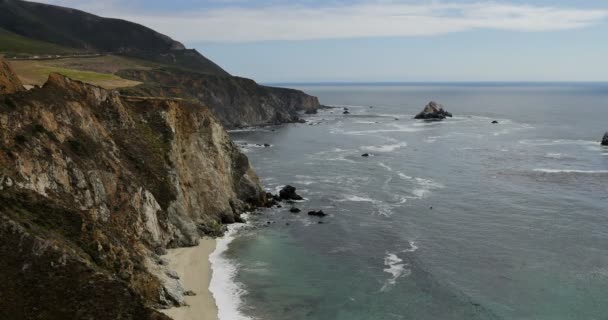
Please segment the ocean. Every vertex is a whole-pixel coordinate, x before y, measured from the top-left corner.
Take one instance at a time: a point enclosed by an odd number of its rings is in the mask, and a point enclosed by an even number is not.
[[[276,193],[286,183],[296,187],[305,200],[293,205],[303,210],[300,214],[289,213],[289,205],[249,215],[247,225],[232,226],[228,236],[218,242],[211,288],[219,307],[221,320],[258,319],[271,320],[524,319],[547,320],[608,318],[608,148],[600,146],[600,139],[608,129],[608,83],[511,83],[417,84],[286,85],[319,97],[322,104],[340,107],[321,111],[317,115],[305,116],[305,123],[230,132],[233,139],[241,145],[268,190]],[[425,122],[412,119],[431,99],[440,103],[455,116],[442,122]],[[323,218],[310,217],[305,212],[321,209],[330,215]],[[349,108],[351,115],[342,115],[343,106]],[[255,146],[266,143],[271,147]]]

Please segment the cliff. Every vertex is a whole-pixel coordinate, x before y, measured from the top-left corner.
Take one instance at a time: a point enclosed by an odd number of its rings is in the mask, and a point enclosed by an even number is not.
[[[8,94],[13,93],[24,90],[23,86],[21,82],[18,77],[10,67],[6,61],[0,57],[0,94]]]
[[[265,204],[265,195],[248,160],[230,140],[228,135],[212,113],[200,104],[176,99],[124,98],[117,93],[52,74],[42,88],[0,96],[0,240],[0,319],[168,319],[152,308],[181,304],[183,291],[178,281],[172,278],[159,254],[170,247],[195,245],[201,235],[222,233],[222,223],[233,223],[243,211]],[[11,82],[5,77],[0,76],[1,81]]]
[[[123,70],[117,73],[124,78],[145,83],[135,87],[120,90],[123,94],[137,96],[178,97],[197,100],[211,109],[224,125],[230,128],[294,122],[299,120],[298,111],[313,111],[320,107],[318,99],[297,90],[262,86],[250,79],[209,75],[174,69],[156,69],[154,70]]]

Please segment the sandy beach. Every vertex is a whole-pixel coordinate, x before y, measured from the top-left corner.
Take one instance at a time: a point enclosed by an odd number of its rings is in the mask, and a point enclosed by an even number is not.
[[[191,290],[197,294],[193,296],[184,297],[188,305],[161,311],[175,320],[218,320],[218,310],[214,299],[209,289],[212,272],[209,260],[209,255],[215,250],[216,242],[214,239],[206,238],[200,240],[199,245],[195,247],[174,249],[168,251],[166,257],[170,262],[169,266],[179,274],[182,284],[186,290]]]

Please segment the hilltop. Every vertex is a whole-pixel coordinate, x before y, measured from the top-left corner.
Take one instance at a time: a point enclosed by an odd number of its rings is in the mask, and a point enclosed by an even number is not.
[[[37,54],[46,53],[51,54],[74,53],[112,53],[135,57],[188,69],[198,72],[217,75],[228,76],[227,72],[195,50],[186,48],[183,44],[151,29],[135,23],[119,19],[105,18],[74,9],[45,4],[16,0],[0,0],[0,28],[4,30],[0,35],[0,39],[13,39],[14,48],[4,48],[5,51],[28,54]],[[45,48],[49,51],[44,52]]]

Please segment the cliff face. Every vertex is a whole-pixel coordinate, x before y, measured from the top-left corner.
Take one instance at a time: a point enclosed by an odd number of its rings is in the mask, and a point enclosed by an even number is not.
[[[122,98],[116,93],[53,74],[42,88],[0,96],[0,230],[0,319],[167,319],[150,308],[182,303],[182,289],[178,281],[170,277],[159,255],[168,247],[194,245],[202,234],[221,234],[221,223],[235,222],[242,211],[264,204],[266,200],[257,178],[247,159],[232,142],[213,114],[201,104],[171,99]]]
[[[243,78],[216,76],[171,69],[158,69],[154,70],[123,70],[118,73],[121,77],[133,80],[144,82],[141,86],[121,90],[122,94],[136,96],[181,97],[196,100],[209,107],[225,126],[232,128],[237,127],[266,125],[298,121],[298,111],[309,111],[316,110],[320,105],[317,98],[306,94],[298,90],[260,86],[252,80]]]
[[[17,76],[13,71],[5,60],[0,57],[0,94],[8,94],[13,93],[24,90],[21,82]]]

